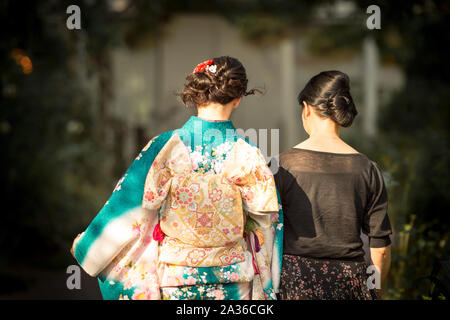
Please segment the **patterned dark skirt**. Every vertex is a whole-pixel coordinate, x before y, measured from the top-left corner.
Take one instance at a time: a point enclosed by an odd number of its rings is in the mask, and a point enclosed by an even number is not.
[[[281,282],[279,298],[283,300],[372,300],[377,299],[377,293],[367,287],[367,278],[370,276],[366,274],[367,266],[365,262],[305,258],[300,256],[290,255],[284,254],[283,258]]]

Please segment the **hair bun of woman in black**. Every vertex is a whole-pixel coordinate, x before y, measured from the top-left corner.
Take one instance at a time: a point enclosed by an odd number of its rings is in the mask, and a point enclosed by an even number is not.
[[[349,127],[358,113],[354,104],[350,91],[349,77],[346,74],[339,71],[325,71],[327,72],[322,72],[312,78],[298,96],[298,102],[302,105],[304,101],[311,106],[314,106],[317,113],[323,117],[328,117],[342,127]]]

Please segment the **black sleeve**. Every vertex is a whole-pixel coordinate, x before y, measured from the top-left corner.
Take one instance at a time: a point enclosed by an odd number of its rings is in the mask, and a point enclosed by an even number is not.
[[[280,171],[279,161],[275,158],[271,158],[271,159],[267,165],[270,169],[274,176],[274,178],[277,190],[281,198],[283,186],[283,180],[281,176]]]
[[[370,170],[369,177],[369,182],[368,203],[363,223],[363,232],[369,236],[369,246],[372,248],[379,248],[387,246],[391,243],[389,235],[392,234],[391,224],[388,215],[388,197],[383,178],[379,169],[375,163],[373,163]]]
[[[287,200],[287,194],[292,183],[295,179],[287,170],[280,165],[278,168],[277,172],[274,174],[274,178],[278,193],[279,193],[281,201],[283,206],[286,206]]]

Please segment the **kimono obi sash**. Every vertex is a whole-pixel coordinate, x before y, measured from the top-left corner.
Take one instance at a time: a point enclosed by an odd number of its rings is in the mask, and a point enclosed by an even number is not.
[[[163,232],[168,236],[177,239],[185,244],[197,247],[227,247],[243,238],[244,218],[241,195],[237,186],[232,184],[223,177],[216,174],[191,173],[183,175],[178,175],[173,178],[166,205],[164,207],[160,221]]]
[[[177,134],[174,134],[155,159],[148,173],[145,185],[143,204],[145,208],[156,210],[161,208],[160,226],[165,235],[159,250],[159,261],[173,265],[199,267],[210,267],[228,265],[245,261],[246,242],[243,237],[245,220],[244,208],[264,211],[266,206],[271,210],[278,209],[274,186],[264,184],[267,180],[264,173],[265,163],[259,163],[253,149],[241,139],[236,142],[224,161],[220,172],[213,171],[201,172],[194,171],[188,149]],[[267,188],[273,197],[265,197]],[[254,168],[257,163],[258,169]],[[271,173],[266,171],[267,176]]]
[[[160,247],[159,261],[165,263],[174,265],[196,267],[204,267],[225,266],[246,261],[246,244],[244,239],[232,243],[228,246],[208,247],[198,247],[186,244],[176,238],[168,236],[163,241]]]
[[[231,183],[222,176],[212,173],[191,172],[186,174],[174,175],[166,204],[163,209],[160,222],[162,230],[166,236],[161,246],[160,261],[173,264],[187,266],[218,266],[242,262],[244,258],[245,244],[243,240],[244,222],[241,194],[237,186]]]

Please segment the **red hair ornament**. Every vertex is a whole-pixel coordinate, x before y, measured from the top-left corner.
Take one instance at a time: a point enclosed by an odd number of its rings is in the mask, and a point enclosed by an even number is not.
[[[194,73],[201,72],[205,70],[206,68],[214,63],[214,60],[209,60],[205,61],[197,65],[194,70]]]

